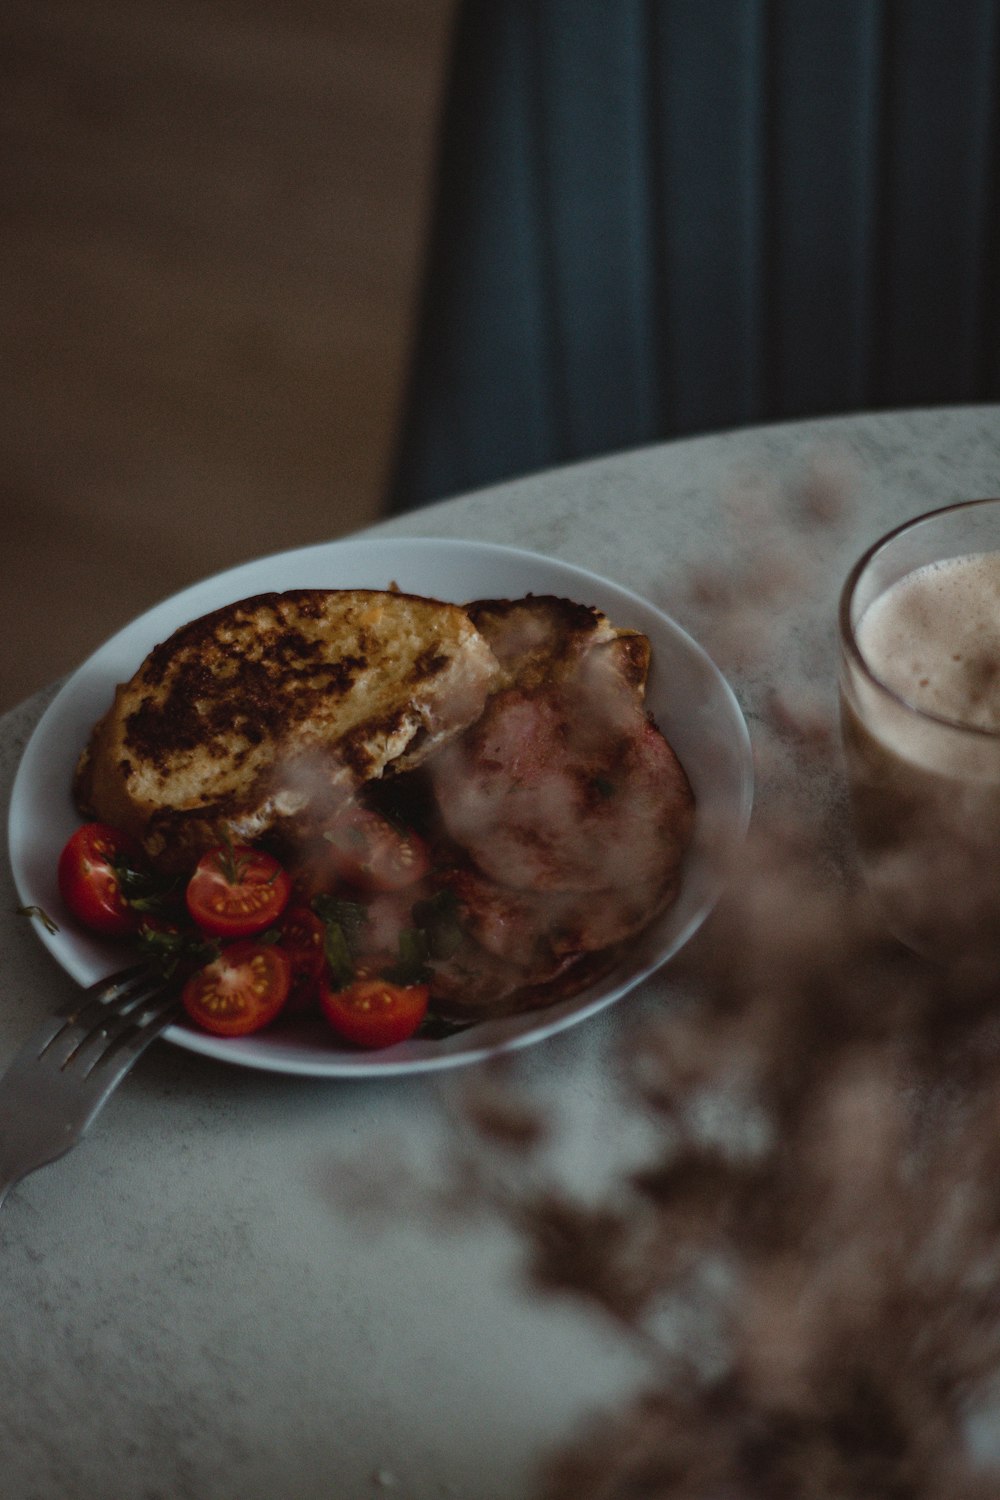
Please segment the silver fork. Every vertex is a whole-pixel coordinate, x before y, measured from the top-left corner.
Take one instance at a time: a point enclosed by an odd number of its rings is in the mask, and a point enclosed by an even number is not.
[[[180,1007],[176,986],[139,964],[92,985],[65,1008],[53,1014],[21,1050],[0,1080],[0,1204],[11,1186],[36,1169],[60,1157],[78,1142],[114,1089],[149,1044],[173,1021]]]

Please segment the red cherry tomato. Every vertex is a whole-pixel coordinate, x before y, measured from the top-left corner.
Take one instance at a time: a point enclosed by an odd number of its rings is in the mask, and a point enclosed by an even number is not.
[[[430,862],[425,842],[413,831],[400,829],[371,809],[355,804],[345,809],[324,831],[331,871],[335,881],[347,883],[365,892],[389,892],[403,889],[422,879],[428,873]]]
[[[261,932],[275,922],[287,904],[291,889],[289,876],[276,859],[264,852],[248,846],[218,847],[206,852],[199,861],[187,886],[186,901],[189,913],[202,931],[211,936],[230,938],[250,936]]]
[[[333,989],[327,981],[320,981],[319,992],[321,1006],[329,1023],[340,1036],[360,1047],[368,1049],[384,1048],[405,1040],[414,1034],[427,1012],[430,988],[426,985],[401,986],[382,979],[364,977],[341,989]]]
[[[325,965],[325,928],[321,919],[306,906],[294,905],[287,908],[279,923],[279,944],[291,961],[292,971],[291,989],[286,1006],[286,1010],[300,1012],[309,1008],[316,999],[318,982]]]
[[[289,995],[293,967],[287,955],[276,945],[239,941],[227,946],[218,957],[188,979],[182,991],[182,1003],[189,1016],[202,1028],[217,1035],[231,1037],[252,1033],[269,1024],[282,1009]]]
[[[132,932],[137,924],[135,915],[126,902],[115,866],[125,861],[135,866],[139,860],[138,850],[132,840],[108,825],[97,823],[88,823],[77,829],[63,848],[58,865],[58,885],[63,901],[76,918],[91,930],[105,935],[118,936]]]

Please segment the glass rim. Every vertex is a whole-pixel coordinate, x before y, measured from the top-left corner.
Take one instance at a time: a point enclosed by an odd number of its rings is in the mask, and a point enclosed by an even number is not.
[[[851,618],[851,606],[856,589],[867,568],[879,553],[903,535],[930,521],[955,513],[992,505],[1000,506],[1000,496],[986,497],[955,502],[924,512],[901,523],[879,537],[865,550],[853,565],[842,586],[838,609],[838,621],[841,644],[853,665],[871,685],[898,707],[944,729],[972,736],[984,743],[1000,742],[1000,725],[995,729],[973,724],[936,713],[916,704],[885,682],[871,667],[860,648]]]

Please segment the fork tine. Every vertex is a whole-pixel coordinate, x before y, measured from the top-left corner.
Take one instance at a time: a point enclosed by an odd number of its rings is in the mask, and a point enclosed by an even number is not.
[[[80,1139],[114,1089],[148,1045],[170,1024],[181,1008],[175,985],[139,966],[101,981],[50,1020],[24,1045],[0,1080],[0,1203],[12,1183],[63,1154]]]
[[[115,1016],[128,1014],[152,994],[163,988],[164,982],[143,966],[121,972],[89,988],[85,994],[52,1018],[28,1045],[37,1047],[38,1054],[59,1066],[65,1065],[90,1035],[111,1023]]]
[[[179,1012],[179,1001],[175,993],[161,991],[149,992],[143,999],[132,1004],[126,1012],[117,1012],[96,1027],[82,1040],[65,1065],[79,1070],[89,1079],[100,1073],[104,1077],[110,1077],[113,1085]]]

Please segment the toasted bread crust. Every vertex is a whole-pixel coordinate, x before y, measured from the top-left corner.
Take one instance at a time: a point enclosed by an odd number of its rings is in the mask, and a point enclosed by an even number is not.
[[[151,858],[163,864],[179,864],[219,837],[257,838],[282,818],[394,769],[409,768],[477,718],[501,671],[487,642],[461,607],[393,591],[302,589],[245,599],[184,625],[151,653],[130,682],[120,686],[78,766],[75,791],[80,811],[116,825],[141,841]]]
[[[467,606],[471,620],[489,642],[509,684],[528,689],[552,684],[573,673],[584,656],[595,648],[607,647],[612,651],[619,671],[643,697],[652,652],[648,638],[638,632],[614,626],[599,609],[556,596],[530,595],[518,600],[496,599],[475,601]]]

